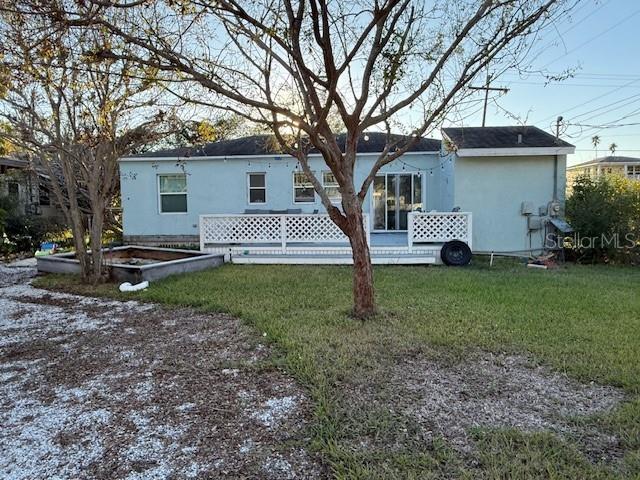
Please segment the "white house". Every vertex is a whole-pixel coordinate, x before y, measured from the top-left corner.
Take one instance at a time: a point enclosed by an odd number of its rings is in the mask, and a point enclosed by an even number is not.
[[[573,146],[535,127],[445,128],[442,132],[444,141],[422,138],[411,151],[380,170],[364,202],[373,263],[438,263],[442,243],[452,240],[464,241],[475,252],[508,252],[515,253],[541,249],[550,224],[545,220],[562,214],[564,202],[566,156],[574,152]],[[213,143],[195,148],[182,148],[122,158],[120,164],[124,234],[125,243],[163,245],[195,243],[205,250],[226,253],[233,262],[280,263],[350,263],[350,248],[346,238],[329,219],[319,199],[294,159],[275,151],[268,136],[255,136]],[[387,141],[383,133],[369,132],[360,138],[355,175],[357,183],[363,180]],[[341,198],[336,181],[318,153],[309,157],[312,168],[338,206]]]
[[[640,158],[634,157],[612,155],[612,156],[599,157],[585,162],[567,167],[567,177],[570,184],[576,178],[581,175],[587,175],[592,177],[596,177],[602,175],[621,175],[634,180],[640,180]]]

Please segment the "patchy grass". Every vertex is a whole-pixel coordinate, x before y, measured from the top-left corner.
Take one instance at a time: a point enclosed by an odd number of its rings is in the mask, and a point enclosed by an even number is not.
[[[178,306],[188,305],[207,311],[230,313],[247,321],[278,346],[284,363],[309,390],[315,404],[314,442],[339,478],[526,478],[585,478],[634,477],[640,474],[640,270],[631,268],[572,266],[554,271],[528,270],[518,263],[504,261],[492,268],[482,265],[461,269],[434,267],[378,267],[374,273],[381,312],[376,319],[364,323],[347,317],[351,302],[351,268],[331,266],[227,266],[209,271],[167,278],[145,291],[126,297]],[[461,453],[437,435],[428,439],[411,418],[385,406],[384,399],[393,397],[386,373],[402,357],[433,358],[439,362],[454,364],[478,351],[524,354],[583,383],[593,382],[623,388],[630,400],[614,411],[575,422],[618,437],[617,461],[587,454],[581,439],[544,432],[525,432],[509,429],[487,429],[474,431],[474,451]],[[114,285],[87,286],[67,277],[49,276],[36,279],[39,286],[69,290],[79,293],[122,297]],[[369,403],[345,401],[354,396],[353,389],[365,384],[373,385],[377,401]]]

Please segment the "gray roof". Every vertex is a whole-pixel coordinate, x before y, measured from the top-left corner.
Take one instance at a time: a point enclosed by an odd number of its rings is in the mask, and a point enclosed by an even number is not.
[[[498,127],[478,127],[444,128],[443,132],[454,145],[459,149],[506,148],[555,147],[572,147],[574,146],[534,126],[500,126]],[[522,135],[521,139],[521,143],[518,143],[519,135]]]
[[[151,157],[187,157],[210,156],[235,156],[258,155],[282,155],[282,152],[278,150],[273,137],[269,135],[258,135],[210,143],[200,146],[186,147],[157,151],[153,151],[133,156],[138,158]],[[381,152],[386,144],[387,140],[386,134],[382,132],[368,132],[359,139],[358,148],[358,153],[374,153]],[[424,151],[439,151],[441,144],[440,140],[425,138],[421,138],[409,151],[417,152]],[[400,145],[412,137],[399,135],[392,135],[392,141],[400,141]],[[339,144],[344,147],[346,135],[342,134],[336,136]],[[369,138],[364,140],[365,135]]]
[[[4,166],[8,167],[25,169],[29,167],[30,165],[28,160],[21,159],[13,157],[0,157],[0,166]]]
[[[579,167],[583,166],[601,164],[617,164],[636,163],[640,163],[640,158],[635,157],[619,156],[607,156],[603,157],[599,157],[588,161],[573,165],[567,168]]]

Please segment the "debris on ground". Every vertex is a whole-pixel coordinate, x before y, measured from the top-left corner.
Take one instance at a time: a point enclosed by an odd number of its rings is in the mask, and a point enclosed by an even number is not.
[[[88,298],[37,289],[25,283],[35,270],[0,268],[0,477],[18,479],[49,478],[116,478],[139,479],[190,478],[320,478],[324,473],[317,459],[306,451],[309,404],[304,391],[278,369],[269,366],[271,351],[233,316],[207,315],[184,309],[165,309],[155,305]]]
[[[428,442],[440,437],[463,453],[471,453],[475,447],[471,433],[474,429],[505,429],[514,428],[525,432],[546,431],[575,438],[589,457],[597,459],[617,460],[619,439],[581,424],[577,419],[611,411],[626,399],[623,391],[614,387],[580,383],[562,374],[536,364],[524,356],[479,352],[458,363],[440,360],[437,355],[403,358],[383,372],[387,379],[384,394],[367,387],[377,384],[379,379],[370,379],[363,385],[352,386],[353,396],[347,399],[357,409],[358,402],[377,403],[378,408],[403,416],[410,424],[418,427],[420,438]]]
[[[528,261],[527,267],[531,268],[548,269],[554,269],[558,267],[558,265],[554,253],[547,253],[549,254],[540,255],[533,258]]]

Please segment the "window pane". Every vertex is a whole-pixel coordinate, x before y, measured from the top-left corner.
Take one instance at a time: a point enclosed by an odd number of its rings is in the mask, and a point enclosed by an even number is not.
[[[422,196],[422,177],[419,175],[414,175],[413,179],[414,185],[413,183],[414,188],[413,197],[413,210],[423,211]]]
[[[325,185],[325,190],[330,199],[341,199],[341,194],[338,187],[326,187]]]
[[[249,195],[249,199],[250,203],[265,203],[266,201],[266,193],[265,189],[250,189]]]
[[[172,194],[170,195],[161,195],[161,212],[166,213],[178,213],[187,212],[187,194]]]
[[[176,174],[174,175],[160,175],[160,193],[186,193],[187,189],[186,184],[186,174]]]
[[[295,202],[302,202],[311,203],[315,201],[314,192],[314,188],[303,187],[295,188]]]
[[[323,182],[325,185],[329,185],[334,184],[332,185],[337,185],[337,182],[333,173],[331,172],[323,172]]]
[[[381,230],[385,229],[385,211],[386,213],[385,205],[386,201],[385,176],[376,176],[374,180],[373,198],[374,202],[374,229]]]
[[[339,190],[339,186],[337,182],[333,173],[329,171],[325,171],[327,172],[323,172],[323,185],[330,199],[341,199],[341,194]]]
[[[294,172],[294,185],[296,188],[298,187],[313,188],[312,184],[308,179],[305,173],[303,172]]]
[[[265,186],[265,174],[263,173],[257,173],[253,174],[249,174],[249,186],[252,187],[259,187],[264,188]]]
[[[315,201],[315,194],[314,189],[312,183],[308,179],[304,172],[294,172],[294,198],[295,202],[311,203]]]
[[[388,175],[387,178],[387,230],[396,230],[396,197],[397,175]]]

